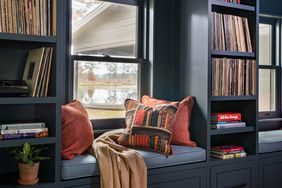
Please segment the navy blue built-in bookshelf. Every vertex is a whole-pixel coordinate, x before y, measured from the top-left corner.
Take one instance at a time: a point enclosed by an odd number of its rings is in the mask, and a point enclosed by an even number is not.
[[[44,145],[48,149],[41,155],[49,156],[51,160],[42,161],[40,165],[39,176],[39,184],[31,187],[58,187],[60,182],[60,138],[61,121],[60,114],[60,109],[62,98],[62,71],[66,50],[61,48],[63,41],[66,32],[62,33],[62,27],[56,27],[56,36],[46,36],[27,34],[20,34],[5,32],[0,32],[0,55],[1,59],[0,66],[0,80],[22,80],[24,69],[29,51],[37,48],[46,47],[53,47],[54,51],[52,59],[48,92],[47,97],[0,97],[0,121],[7,123],[45,122],[49,132],[49,136],[42,138],[30,138],[6,140],[0,140],[0,154],[1,158],[0,167],[0,187],[22,187],[17,184],[18,174],[18,169],[17,164],[12,155],[9,155],[7,148],[12,147],[21,147],[26,141],[32,145]],[[57,26],[66,25],[61,19],[63,14],[62,7],[65,7],[66,1],[47,1],[56,3],[55,10],[57,18],[52,19],[56,22]],[[8,17],[6,23],[11,23],[12,18]],[[0,14],[1,19],[3,12],[1,8]],[[1,22],[2,26],[6,24]]]
[[[193,109],[190,130],[192,139],[196,141],[198,146],[206,150],[206,161],[189,164],[166,165],[148,170],[148,187],[158,188],[163,187],[222,188],[226,187],[263,188],[277,188],[282,184],[280,172],[282,165],[282,152],[276,152],[265,154],[258,154],[258,86],[255,95],[227,96],[212,96],[212,58],[227,58],[256,60],[258,66],[258,30],[259,0],[241,0],[241,4],[229,3],[222,0],[145,0],[140,9],[149,10],[144,16],[151,16],[155,23],[146,23],[148,27],[154,25],[155,29],[170,36],[166,40],[170,42],[173,46],[158,46],[160,41],[153,39],[155,47],[151,47],[156,54],[166,51],[172,50],[170,62],[172,74],[170,82],[174,84],[173,94],[178,98],[190,95],[196,96],[196,102]],[[31,188],[52,188],[67,187],[72,188],[77,187],[82,188],[99,187],[99,176],[72,179],[68,180],[61,180],[60,168],[62,163],[60,154],[61,140],[61,104],[67,101],[68,83],[73,83],[69,79],[72,64],[68,62],[71,45],[69,33],[70,5],[68,0],[57,0],[57,26],[56,36],[45,36],[21,34],[0,33],[0,79],[14,80],[22,78],[26,59],[30,50],[45,46],[53,47],[55,51],[52,64],[49,91],[47,97],[14,97],[0,98],[0,121],[10,122],[43,121],[49,129],[49,137],[8,140],[0,140],[0,188],[13,188],[20,187],[17,182],[18,174],[17,162],[7,152],[6,148],[21,146],[25,141],[33,145],[45,145],[48,149],[43,153],[52,159],[41,162],[39,175],[40,183]],[[211,16],[212,12],[248,17],[249,23],[253,52],[222,51],[211,49]],[[218,112],[241,112],[247,126],[242,128],[223,129],[217,130],[211,129],[211,113]],[[242,145],[246,149],[247,157],[238,159],[222,160],[210,156],[211,146],[230,144]],[[163,68],[163,62],[156,62],[158,58],[154,57],[151,62],[154,66]],[[100,134],[109,129],[106,125],[103,130],[97,130],[95,134]],[[105,122],[110,124],[113,120],[98,120]],[[170,17],[163,21],[156,18]],[[160,15],[151,15],[151,10]],[[152,35],[148,29],[145,34]],[[152,53],[147,48],[145,52]],[[266,176],[270,172],[273,176]],[[122,2],[119,0],[112,0],[116,2]],[[269,187],[263,185],[274,185]]]

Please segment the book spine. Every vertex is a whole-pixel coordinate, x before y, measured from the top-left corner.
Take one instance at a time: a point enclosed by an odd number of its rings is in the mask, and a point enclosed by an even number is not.
[[[246,157],[246,155],[247,157],[246,152],[242,152],[240,153],[236,153],[234,154],[234,158],[239,158]]]
[[[0,140],[7,140],[14,139],[29,138],[35,138],[48,137],[49,134],[48,131],[43,131],[45,132],[35,133],[22,133],[12,134],[8,134],[0,135]]]
[[[211,124],[226,124],[235,123],[239,123],[242,121],[222,121],[218,122],[216,121],[212,121]]]
[[[244,147],[243,146],[229,145],[223,145],[219,146],[214,146],[210,149],[219,151],[224,152],[232,152],[240,150],[244,150]]]
[[[45,92],[42,94],[44,97],[47,97],[48,93],[48,89],[50,77],[51,68],[53,53],[53,48],[50,48],[49,60],[47,70],[45,83],[44,87],[45,86],[43,91]]]
[[[244,122],[240,122],[238,123],[226,123],[212,124],[211,128],[212,127],[214,129],[218,129],[229,128],[233,128],[238,127],[236,128],[241,127],[246,127],[246,123]]]
[[[3,130],[18,129],[30,129],[41,128],[45,128],[45,124],[44,122],[40,122],[38,123],[25,123],[19,124],[21,123],[17,124],[4,124],[0,125],[0,129]]]
[[[255,60],[251,60],[251,95],[256,95],[256,62]]]
[[[239,158],[246,157],[246,153],[244,152],[233,154],[217,154],[212,152],[211,155],[213,157],[225,160],[228,159]]]
[[[229,154],[236,154],[245,152],[244,148],[243,150],[239,150],[230,152],[225,152],[217,150],[211,149],[211,153],[220,155]]]
[[[32,129],[17,129],[5,130],[1,130],[1,133],[2,135],[7,134],[11,134],[26,133],[38,133],[48,131],[48,128],[36,128]]]
[[[6,33],[8,32],[7,17],[7,13],[6,0],[3,0],[1,1],[3,10],[2,17],[3,21],[2,19],[3,27],[3,32],[7,32]]]
[[[53,0],[52,5],[52,36],[56,36],[56,23],[57,9],[57,0]]]
[[[212,114],[212,118],[211,116],[212,121],[217,122],[235,121],[241,121],[241,113],[216,113]]]
[[[228,159],[233,159],[234,157],[234,155],[232,154],[223,155],[219,155],[211,154],[211,156],[217,158],[225,160]]]
[[[239,146],[238,147],[226,149],[222,149],[212,148],[213,151],[223,152],[228,153],[236,152],[237,151],[244,150],[244,148]]]

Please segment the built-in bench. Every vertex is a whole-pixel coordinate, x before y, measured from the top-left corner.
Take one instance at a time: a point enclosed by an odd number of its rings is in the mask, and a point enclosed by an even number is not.
[[[258,158],[255,158],[256,162],[252,162],[247,157],[245,162],[236,163],[236,161],[226,161],[227,165],[209,166],[206,160],[206,151],[203,149],[198,147],[194,148],[182,146],[173,146],[174,154],[167,158],[161,154],[152,152],[137,150],[144,158],[148,168],[148,187],[153,188],[164,188],[176,186],[180,187],[207,188],[208,172],[210,171],[215,186],[218,181],[229,182],[233,185],[235,180],[239,182],[244,181],[247,185],[251,183],[256,187],[257,180],[254,175],[257,162],[259,162],[259,169],[260,178],[259,182],[264,188],[273,187],[281,184],[281,177],[280,173],[282,165],[282,130],[275,130],[273,131],[265,131],[259,132],[259,153],[261,153]],[[67,188],[99,188],[100,184],[99,178],[100,180],[99,166],[94,156],[87,154],[78,156],[71,160],[62,161],[61,171],[62,187]],[[244,180],[241,180],[241,175],[234,179],[233,177],[235,172],[244,176]],[[217,176],[222,179],[216,179]]]
[[[194,147],[179,146],[173,145],[173,155],[168,156],[167,158],[163,155],[158,153],[146,151],[137,150],[143,157],[148,168],[149,169],[159,168],[164,167],[168,167],[178,165],[201,162],[206,160],[206,151],[203,149],[198,147]],[[99,167],[98,163],[96,159],[93,155],[88,154],[84,154],[76,157],[71,160],[63,160],[61,164],[62,164],[61,169],[61,176],[62,180],[68,180],[87,177],[99,176]]]
[[[270,131],[265,131],[259,132],[259,153],[267,153],[271,152],[282,151],[282,130],[274,130]]]
[[[282,176],[281,172],[282,168],[282,130],[266,130],[268,131],[263,131],[259,132],[259,136],[258,140],[259,150],[260,155],[259,156],[259,181],[260,187],[267,188],[280,188],[282,183]],[[280,124],[279,127],[280,129]]]

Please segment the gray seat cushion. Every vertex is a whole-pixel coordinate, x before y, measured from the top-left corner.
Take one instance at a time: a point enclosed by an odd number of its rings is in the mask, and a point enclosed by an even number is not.
[[[94,176],[99,175],[99,166],[97,162],[95,157],[89,154],[83,154],[85,155],[81,155],[77,156],[71,160],[62,160],[61,165],[61,178],[64,180],[79,178],[84,177]]]
[[[148,169],[183,164],[205,161],[206,157],[206,152],[203,148],[195,147],[195,148],[183,146],[172,146],[174,154],[169,156],[167,158],[163,155],[158,153],[146,151],[137,150],[144,158],[147,165]],[[86,154],[75,157],[73,160],[63,160],[61,167],[61,178],[64,180],[86,177],[94,176],[99,175],[99,167],[95,157],[89,154]]]
[[[277,151],[281,151],[282,149],[282,130],[275,130],[273,131],[267,131],[259,132],[259,153],[265,153]]]
[[[147,165],[148,169],[156,168],[182,164],[193,163],[198,162],[205,161],[206,157],[206,152],[204,149],[197,147],[192,148],[194,147],[179,146],[173,145],[173,155],[170,155],[166,158],[163,154],[141,150],[137,150],[143,157]]]

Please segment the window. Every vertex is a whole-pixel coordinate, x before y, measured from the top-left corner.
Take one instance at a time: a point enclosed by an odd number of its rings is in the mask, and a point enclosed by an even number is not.
[[[142,33],[142,28],[140,12],[140,6],[137,1],[133,1],[126,0],[124,5],[121,0],[117,3],[108,1],[94,0],[72,0],[72,45],[71,50],[74,69],[74,86],[73,97],[79,99],[85,106],[91,119],[97,119],[120,118],[124,117],[125,113],[123,103],[126,98],[139,99],[140,93],[141,65],[144,60],[142,56],[142,49],[143,43],[141,39]]]
[[[271,69],[260,69],[259,72],[260,77],[259,80],[259,94],[260,98],[259,103],[259,110],[264,112],[269,111],[275,111],[276,109],[276,90],[275,86],[276,84],[276,80],[275,78],[276,74],[275,70]]]
[[[280,72],[279,68],[280,60],[279,55],[280,57],[280,45],[279,41],[280,33],[280,20],[276,19],[268,18],[261,18],[259,26],[259,106],[260,118],[265,119],[269,118],[278,117],[280,113],[280,106],[278,98],[280,97],[280,88],[279,84]]]

